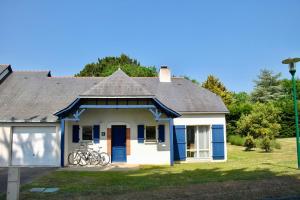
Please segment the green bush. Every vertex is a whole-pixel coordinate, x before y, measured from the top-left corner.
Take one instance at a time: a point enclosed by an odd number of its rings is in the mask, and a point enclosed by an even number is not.
[[[279,142],[278,142],[274,139],[272,140],[271,141],[271,146],[276,149],[281,149],[281,146]]]
[[[243,146],[245,142],[245,138],[240,136],[241,135],[230,135],[229,137],[228,135],[228,140],[231,145]]]
[[[241,117],[237,122],[237,126],[236,133],[242,136],[252,135],[255,138],[262,138],[267,136],[270,138],[276,137],[278,134],[281,128],[280,123],[279,125],[280,118],[279,116],[280,110],[271,103],[257,103],[253,105],[253,108],[250,114],[246,115],[242,115]]]
[[[245,138],[244,146],[246,151],[249,151],[256,147],[256,143],[253,137],[249,135]]]
[[[275,139],[269,139],[268,137],[269,141],[267,141],[266,143],[266,140],[268,139],[263,138],[259,138],[257,139],[256,140],[256,146],[259,147],[267,152],[269,152],[265,150],[265,146],[266,148],[265,144],[267,143],[267,145],[271,146],[270,147],[270,151],[272,151],[272,149],[281,149],[281,144]],[[268,143],[268,142],[270,143],[269,145]]]
[[[265,137],[261,139],[259,143],[260,143],[260,148],[266,152],[271,152],[273,148],[271,144],[271,141],[269,137]]]

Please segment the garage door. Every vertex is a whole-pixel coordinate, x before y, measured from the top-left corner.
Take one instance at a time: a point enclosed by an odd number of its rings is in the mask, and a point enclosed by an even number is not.
[[[60,162],[59,147],[59,136],[56,132],[56,127],[13,127],[13,132],[12,155],[12,165],[21,166],[59,166]]]

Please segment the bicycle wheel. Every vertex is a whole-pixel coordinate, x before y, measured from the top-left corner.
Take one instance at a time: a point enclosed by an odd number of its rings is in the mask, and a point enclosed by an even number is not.
[[[101,162],[101,158],[100,154],[96,151],[92,151],[91,153],[90,151],[90,164],[93,165],[97,165]]]
[[[100,160],[99,164],[103,166],[105,166],[110,163],[110,157],[107,153],[103,152],[101,153],[100,154]]]
[[[85,166],[89,164],[88,152],[78,152],[79,156],[80,156],[80,160],[79,165],[81,166]]]
[[[76,152],[71,152],[68,156],[68,161],[70,165],[79,165],[81,158],[81,157],[78,152],[74,151]]]

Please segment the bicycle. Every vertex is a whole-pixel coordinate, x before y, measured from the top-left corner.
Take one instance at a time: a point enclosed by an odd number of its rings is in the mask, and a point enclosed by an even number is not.
[[[98,151],[96,151],[92,148],[88,147],[86,143],[81,143],[78,149],[76,149],[68,155],[68,160],[69,164],[74,165],[86,166],[87,165],[98,165],[105,166],[110,162],[110,158],[108,154],[100,151],[101,147],[98,147]]]
[[[98,157],[99,159],[97,164],[100,164],[101,166],[105,166],[110,163],[110,157],[106,152],[102,152],[100,151],[102,147],[98,147],[98,149],[99,150],[95,151],[96,150],[92,151],[98,153],[99,157]]]
[[[87,165],[95,165],[97,164],[99,159],[100,159],[97,153],[93,152],[91,148],[88,148],[86,143],[80,143],[80,146],[68,155],[68,160],[69,164],[74,165],[86,166]]]

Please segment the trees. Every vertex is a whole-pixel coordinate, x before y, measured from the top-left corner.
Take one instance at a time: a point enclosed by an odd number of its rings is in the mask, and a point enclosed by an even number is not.
[[[274,102],[275,106],[279,108],[281,111],[280,116],[281,120],[280,123],[282,128],[280,131],[279,136],[282,137],[294,137],[295,135],[295,120],[294,107],[292,93],[292,84],[291,80],[285,79],[281,80],[284,96],[278,100]],[[296,80],[297,94],[297,98],[299,101],[300,96],[300,80],[298,79]],[[298,100],[298,112],[300,112],[299,102]]]
[[[236,134],[236,130],[237,126],[236,124],[242,115],[242,114],[246,115],[250,113],[252,109],[252,104],[250,100],[250,96],[245,92],[242,92],[238,93],[234,93],[232,94],[233,98],[231,104],[227,106],[229,110],[229,114],[226,115],[227,127],[227,131],[228,135],[231,135]]]
[[[283,90],[284,95],[289,98],[292,99],[292,81],[288,79],[282,79],[281,82],[281,86]],[[296,81],[297,93],[297,99],[300,100],[300,81],[297,77]]]
[[[286,98],[282,98],[274,103],[275,106],[279,109],[280,109],[280,114],[279,114],[281,119],[280,122],[281,127],[282,127],[279,133],[279,137],[295,137],[295,121],[294,104],[292,98],[290,98],[284,97]],[[298,101],[298,112],[300,112],[300,105]]]
[[[275,106],[271,102],[263,104],[264,103],[258,103],[254,104],[251,113],[247,115],[243,114],[239,120],[237,122],[237,133],[243,136],[245,136],[249,135],[254,137],[255,138],[259,138],[268,137],[272,139],[279,134],[281,127],[279,123],[280,119],[280,110]]]
[[[231,104],[232,100],[232,96],[231,92],[227,90],[227,89],[221,81],[217,78],[212,75],[210,75],[206,78],[208,79],[202,83],[202,87],[205,88],[218,95],[223,99],[223,101],[227,106]]]
[[[124,54],[122,54],[118,57],[107,57],[100,59],[95,63],[90,63],[85,65],[84,69],[82,70],[77,74],[75,76],[81,77],[82,76],[108,76],[112,74],[114,72],[120,67],[124,72],[130,76],[137,77],[137,76],[142,77],[150,77],[157,76],[157,72],[155,67],[148,67],[140,65],[140,63],[135,59],[133,59],[128,56]]]
[[[283,90],[280,79],[281,75],[280,73],[276,74],[275,75],[272,71],[265,69],[263,69],[258,76],[258,79],[253,82],[255,82],[255,86],[254,90],[251,95],[252,101],[255,102],[265,103],[266,102],[277,100],[283,96]]]

